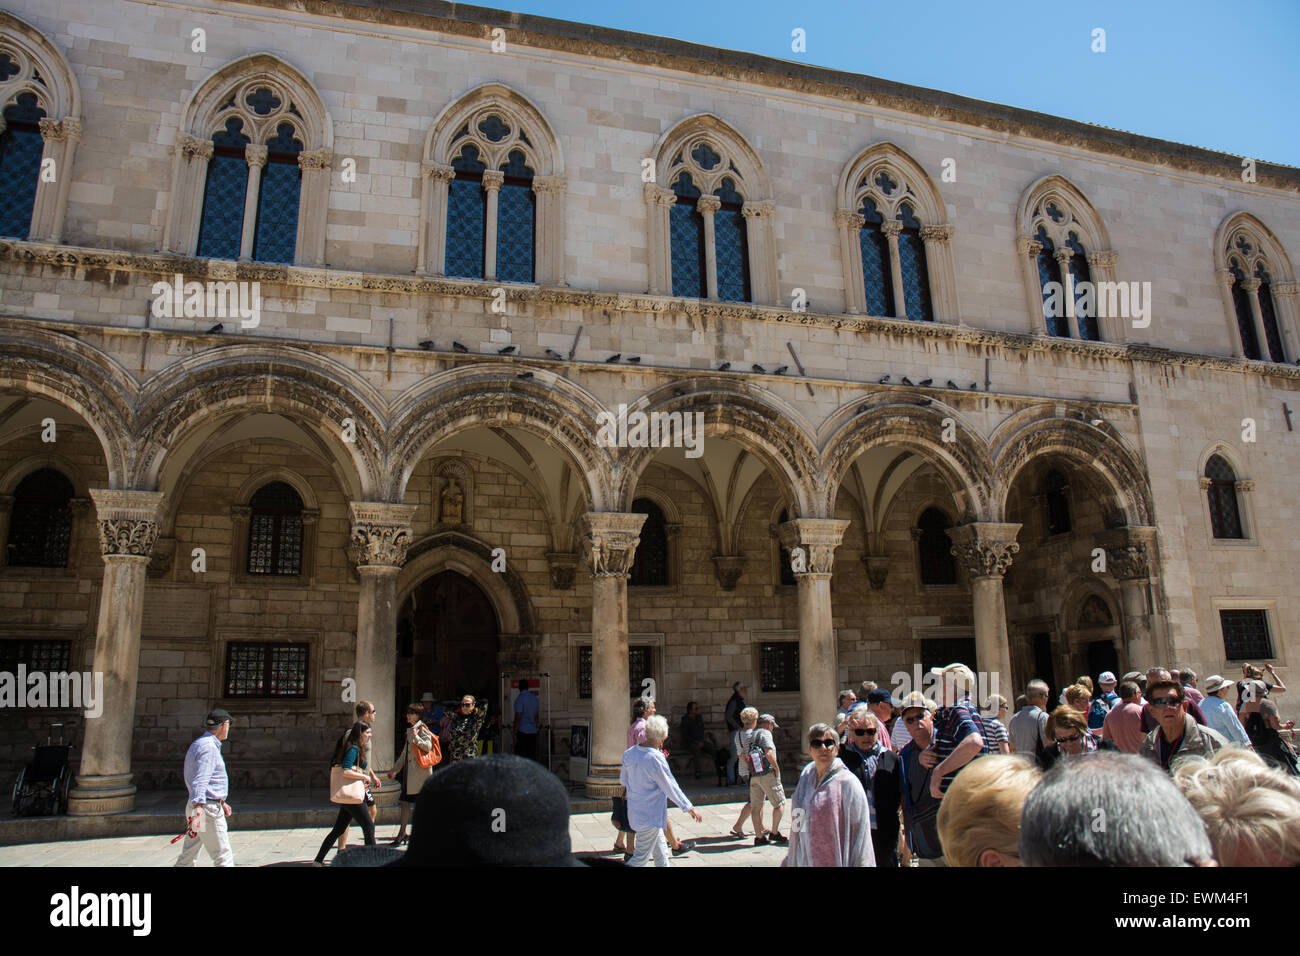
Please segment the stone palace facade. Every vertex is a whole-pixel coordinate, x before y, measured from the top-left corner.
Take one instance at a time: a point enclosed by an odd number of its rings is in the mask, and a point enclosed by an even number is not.
[[[1295,476],[1300,475],[1300,318],[1291,257],[1300,251],[1300,171],[876,79],[640,35],[426,0],[0,1],[0,541],[0,670],[102,672],[104,714],[88,720],[77,707],[0,709],[0,769],[15,772],[53,719],[77,742],[73,814],[129,810],[138,787],[179,787],[182,753],[213,705],[236,715],[227,755],[235,788],[318,786],[354,687],[393,722],[407,700],[475,693],[499,703],[507,680],[537,675],[558,759],[568,755],[572,726],[591,725],[588,793],[610,793],[633,695],[651,686],[673,725],[694,699],[719,742],[732,681],[783,722],[782,749],[794,752],[808,724],[833,715],[838,687],[964,659],[1012,699],[1026,681],[1165,663],[1236,677],[1244,661],[1286,667],[1300,648]],[[600,427],[622,413],[626,441],[611,444]],[[394,742],[380,727],[376,763],[388,766]]]

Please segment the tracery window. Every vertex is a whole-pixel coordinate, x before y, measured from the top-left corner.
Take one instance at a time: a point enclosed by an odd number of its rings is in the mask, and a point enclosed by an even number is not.
[[[251,575],[295,576],[302,574],[303,534],[303,502],[295,489],[286,482],[276,481],[264,485],[250,498],[247,573]]]
[[[1267,249],[1258,232],[1244,221],[1229,232],[1224,251],[1226,274],[1221,273],[1221,281],[1228,283],[1232,310],[1240,340],[1241,353],[1245,358],[1283,363],[1288,361],[1274,296],[1273,261],[1280,257]]]
[[[4,131],[0,135],[0,236],[27,238],[30,229],[44,147],[38,123],[45,117],[45,112],[38,104],[34,93],[24,92],[3,109]],[[0,53],[0,78],[15,67],[4,53]]]
[[[64,568],[68,564],[72,517],[70,502],[74,494],[72,483],[57,469],[42,468],[26,476],[14,489],[5,562],[11,567]]]
[[[1221,455],[1212,455],[1206,465],[1205,474],[1213,537],[1217,539],[1241,539],[1245,537],[1237,494],[1238,480],[1234,470],[1227,460]]]
[[[1069,206],[1058,197],[1048,197],[1034,209],[1034,239],[1039,247],[1036,258],[1042,301],[1042,313],[1049,336],[1072,337],[1072,322],[1077,323],[1078,337],[1090,341],[1101,341],[1097,320],[1097,298],[1091,286],[1091,274],[1080,226]]]

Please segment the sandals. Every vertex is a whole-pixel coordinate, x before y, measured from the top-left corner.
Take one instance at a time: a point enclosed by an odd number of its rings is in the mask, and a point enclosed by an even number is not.
[[[734,828],[730,830],[730,836],[737,839],[744,839],[746,835],[743,830],[739,830]]]
[[[409,842],[409,835],[401,834],[393,839],[390,843],[390,846],[395,847],[401,846]]]

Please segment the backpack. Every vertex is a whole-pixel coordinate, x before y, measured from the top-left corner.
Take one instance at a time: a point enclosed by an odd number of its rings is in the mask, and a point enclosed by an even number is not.
[[[767,758],[759,739],[760,730],[751,730],[747,748],[744,757],[751,776],[763,776],[771,773],[773,769]]]
[[[1104,722],[1106,716],[1110,709],[1102,698],[1097,698],[1092,701],[1089,707],[1087,724],[1090,729],[1099,729]]]

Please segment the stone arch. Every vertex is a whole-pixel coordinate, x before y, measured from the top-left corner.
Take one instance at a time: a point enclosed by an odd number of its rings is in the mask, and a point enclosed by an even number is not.
[[[1145,465],[1118,435],[1080,420],[1051,417],[1038,419],[1016,426],[1006,422],[995,434],[994,446],[999,449],[995,458],[994,498],[995,514],[1003,516],[1012,485],[1025,466],[1044,455],[1055,454],[1070,460],[1085,474],[1090,471],[1102,478],[1100,487],[1107,493],[1112,506],[1106,520],[1107,526],[1149,526],[1154,519]]]
[[[1257,248],[1253,255],[1247,258],[1247,266],[1254,267],[1257,258],[1261,259],[1270,270],[1275,281],[1294,281],[1295,275],[1291,262],[1281,242],[1274,233],[1255,216],[1247,211],[1240,210],[1225,217],[1216,231],[1214,243],[1214,263],[1216,269],[1228,268],[1228,250],[1232,248],[1238,237],[1244,237],[1254,242]],[[1253,276],[1254,269],[1249,267],[1247,274]]]
[[[705,182],[697,184],[702,192],[711,193],[721,180],[729,175],[734,179],[740,179],[736,186],[747,188],[752,195],[744,195],[749,202],[773,199],[770,183],[761,160],[749,142],[728,123],[711,113],[700,113],[682,119],[664,133],[652,151],[656,161],[659,184],[671,189],[675,167],[673,160],[679,152],[688,152],[700,142],[706,142],[725,151],[722,158],[736,164],[734,172],[719,164],[719,171]]]
[[[74,497],[88,498],[89,483],[85,476],[83,468],[64,456],[51,452],[43,452],[40,454],[28,456],[18,461],[0,476],[0,495],[12,494],[21,481],[34,472],[46,468],[52,468],[63,474],[74,487]]]
[[[880,142],[869,147],[850,160],[842,169],[837,196],[839,208],[855,213],[860,203],[860,197],[870,188],[864,185],[864,180],[873,179],[878,172],[888,171],[903,180],[898,196],[886,199],[880,210],[888,218],[893,218],[902,202],[910,202],[922,224],[931,225],[947,223],[946,207],[937,186],[923,167],[904,151],[891,142]]]
[[[112,489],[130,487],[131,470],[136,451],[131,440],[136,419],[133,411],[137,390],[129,375],[110,356],[76,338],[42,330],[8,328],[0,332],[0,387],[47,398],[77,414],[99,439]]]
[[[1226,460],[1240,479],[1245,477],[1249,470],[1245,464],[1245,458],[1236,448],[1224,441],[1216,441],[1207,445],[1198,456],[1197,463],[1197,478],[1204,476],[1209,459],[1217,455]]]
[[[488,82],[468,91],[446,107],[435,120],[425,137],[424,160],[448,165],[453,157],[453,144],[464,127],[471,126],[470,138],[477,145],[481,139],[475,135],[476,122],[494,112],[503,114],[517,124],[516,129],[499,144],[484,143],[484,151],[491,159],[485,161],[489,167],[495,169],[511,150],[517,149],[522,151],[538,176],[562,175],[564,171],[563,156],[559,141],[541,111],[524,95],[499,82]]]
[[[923,399],[918,392],[910,402],[908,393],[892,392],[840,410],[824,430],[830,434],[823,446],[819,468],[823,481],[820,491],[827,508],[833,507],[838,490],[849,468],[858,455],[869,448],[882,445],[896,445],[916,452],[939,471],[952,491],[955,523],[995,520],[990,488],[994,471],[987,446],[974,426],[968,425],[958,411],[936,402],[923,406],[915,402]],[[951,418],[956,425],[953,442],[941,442],[946,418]]]
[[[1075,578],[1066,585],[1061,601],[1062,624],[1065,631],[1077,631],[1087,629],[1081,626],[1080,617],[1084,606],[1090,598],[1096,597],[1102,601],[1111,617],[1111,622],[1100,627],[1120,627],[1122,620],[1122,604],[1119,596],[1105,580],[1094,576],[1089,578]]]
[[[296,112],[289,113],[289,103],[278,107],[275,116],[284,113],[283,121],[289,122],[304,135],[304,146],[308,151],[333,147],[332,120],[313,84],[303,72],[275,54],[262,52],[237,59],[214,71],[194,90],[182,109],[181,131],[199,139],[210,138],[213,132],[212,125],[226,110],[226,103],[237,87],[242,88],[261,82],[275,85],[289,94]],[[237,102],[234,109],[242,114],[246,113],[245,104]],[[262,125],[262,120],[253,120],[250,114],[250,124]]]
[[[484,592],[497,614],[501,636],[537,634],[537,623],[525,582],[508,562],[504,573],[491,571],[492,548],[480,539],[462,532],[444,531],[418,539],[408,549],[406,560],[398,577],[396,606],[401,607],[415,588],[426,579],[444,570],[454,570],[473,581]]]
[[[1103,220],[1091,203],[1078,188],[1062,175],[1050,174],[1035,181],[1023,192],[1017,211],[1017,234],[1031,239],[1040,223],[1045,225],[1050,236],[1059,244],[1071,227],[1081,231],[1089,252],[1097,253],[1111,249],[1111,242]],[[1045,213],[1046,206],[1053,201],[1068,215],[1063,222],[1057,222]]]
[[[0,80],[0,111],[6,108],[26,92],[32,94],[45,116],[39,122],[44,143],[41,160],[53,160],[57,174],[53,182],[38,176],[28,237],[35,241],[61,241],[76,149],[82,132],[80,93],[77,79],[61,50],[41,32],[23,20],[5,11],[0,11],[0,53],[5,54],[17,72]]]
[[[817,455],[807,427],[796,409],[772,394],[747,384],[739,385],[721,378],[707,377],[657,389],[629,407],[628,412],[704,414],[705,436],[730,438],[753,453],[765,463],[796,512],[792,517],[820,516],[814,485]],[[624,451],[619,460],[616,500],[621,511],[629,508],[642,474],[659,450],[654,448],[632,448]]]
[[[607,510],[614,499],[613,462],[609,453],[597,445],[595,436],[602,407],[592,395],[567,379],[541,370],[530,380],[518,380],[516,366],[486,363],[445,371],[408,390],[393,406],[390,467],[383,483],[384,500],[402,501],[413,471],[430,449],[448,437],[469,428],[496,426],[519,427],[535,434],[564,453],[583,484],[588,510]]]
[[[383,485],[385,428],[382,397],[365,379],[333,360],[290,346],[269,347],[254,344],[228,346],[205,351],[168,367],[146,383],[140,409],[140,456],[132,476],[141,488],[155,488],[169,454],[202,425],[246,410],[285,415],[318,437],[338,461],[350,464],[342,473],[344,490],[355,500],[376,500],[376,491]],[[355,426],[355,442],[345,442],[343,422],[350,418]]]

